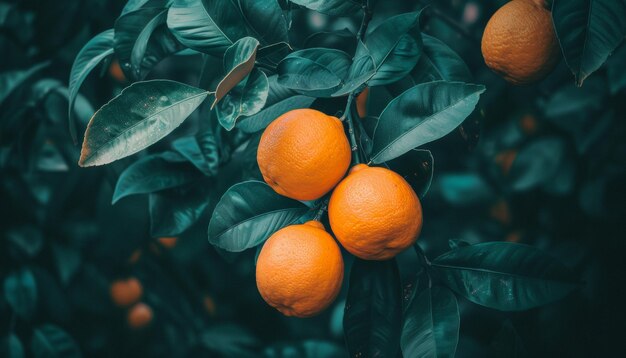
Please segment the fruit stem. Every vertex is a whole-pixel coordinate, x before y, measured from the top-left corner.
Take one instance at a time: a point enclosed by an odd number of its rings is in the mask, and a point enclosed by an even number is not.
[[[329,200],[327,197],[322,203],[315,216],[313,219],[315,221],[320,221],[325,211],[327,211],[328,204]]]

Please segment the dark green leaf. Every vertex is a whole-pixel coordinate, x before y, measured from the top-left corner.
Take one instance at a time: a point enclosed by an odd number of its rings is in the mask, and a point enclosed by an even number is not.
[[[21,270],[10,274],[4,279],[4,295],[7,301],[15,313],[22,319],[28,319],[32,318],[37,307],[38,293],[36,282],[31,270],[25,269]]]
[[[315,97],[327,97],[339,89],[344,83],[343,79],[347,76],[351,61],[350,56],[346,53],[339,50],[323,48],[312,48],[294,52],[285,57],[278,65],[278,71],[279,75],[278,80],[279,84],[303,94]]]
[[[616,94],[623,89],[626,88],[626,71],[622,71],[623,63],[626,63],[626,45],[621,45],[616,51],[607,61],[607,76],[609,81],[611,93]]]
[[[8,358],[24,358],[25,356],[24,349],[22,343],[19,338],[19,337],[14,334],[10,334],[5,338],[0,341],[0,356]]]
[[[242,116],[249,116],[258,113],[264,106],[268,97],[269,87],[268,80],[265,74],[258,69],[254,69],[251,73],[232,89],[216,107],[216,113],[220,124],[227,130],[232,130],[235,126],[237,119]]]
[[[27,70],[22,70],[6,72],[0,74],[0,106],[6,98],[15,90],[19,87],[32,76],[44,68],[49,64],[47,63],[44,63],[33,66]]]
[[[252,334],[242,327],[232,324],[219,324],[211,327],[204,331],[201,336],[201,344],[212,352],[219,353],[219,356],[232,357],[252,358],[256,356],[253,353],[253,348],[258,345],[258,341]]]
[[[70,335],[57,326],[50,324],[46,324],[34,329],[30,344],[31,350],[35,358],[49,358],[53,357],[74,358],[80,358],[81,356],[80,350]]]
[[[355,40],[356,36],[353,32],[346,28],[336,31],[323,31],[315,33],[309,36],[304,42],[303,48],[314,48],[318,47],[333,48],[341,50],[347,53],[354,53],[356,48],[356,42]]]
[[[467,206],[483,204],[493,199],[494,195],[493,191],[489,185],[482,176],[476,173],[445,173],[439,180],[439,184],[441,195],[445,201],[454,206]]]
[[[167,25],[177,39],[185,46],[204,53],[221,56],[225,50],[239,39],[247,35],[246,27],[238,5],[233,1],[180,0],[175,0],[168,12]]]
[[[15,247],[17,251],[23,254],[27,257],[31,258],[37,255],[40,251],[44,243],[44,238],[40,229],[32,226],[21,226],[6,230],[5,237],[11,248]]]
[[[623,40],[626,35],[626,11],[626,1],[622,0],[554,0],[552,10],[553,21],[566,62],[574,75],[577,83],[580,87],[584,79],[600,67]]]
[[[352,16],[362,8],[362,2],[355,0],[290,0],[294,3],[315,11],[333,16]]]
[[[213,135],[209,134],[205,134],[201,137],[185,137],[178,139],[172,143],[172,148],[190,162],[205,175],[210,176],[217,174],[218,164],[219,164],[218,159],[217,147]],[[200,146],[200,139],[205,150]]]
[[[413,12],[395,16],[390,18],[368,34],[365,39],[365,45],[371,54],[376,69],[376,73],[369,82],[370,86],[382,85],[394,82],[407,75],[416,65],[422,51],[422,40],[419,28],[419,20],[420,12]]]
[[[248,76],[254,67],[259,41],[251,37],[245,37],[238,40],[226,50],[223,61],[226,75],[219,83],[215,92],[215,99],[213,106],[219,102],[224,96],[247,76]]]
[[[447,288],[438,286],[430,287],[428,281],[424,282],[420,280],[415,295],[409,304],[404,314],[404,321],[401,342],[402,352],[405,357],[430,357],[434,358],[445,357],[454,357],[459,336],[460,316],[456,296]]]
[[[181,234],[199,220],[209,203],[211,190],[214,186],[213,182],[209,180],[199,180],[186,185],[151,194],[149,196],[149,205],[151,229],[151,237],[175,236]]]
[[[440,138],[451,132],[462,123],[465,118],[471,114],[479,100],[480,94],[485,91],[484,86],[457,82],[438,81],[418,85],[406,91],[387,105],[380,117],[373,138],[372,162],[381,163],[398,157],[412,149]]]
[[[254,0],[239,0],[240,9],[248,27],[249,35],[256,38],[264,46],[280,43],[285,43],[288,41],[287,24],[282,14],[282,10],[276,0],[266,0],[262,1]]]
[[[515,190],[522,191],[527,190],[555,179],[563,168],[562,165],[567,159],[568,154],[566,144],[562,138],[556,137],[547,137],[532,142],[522,148],[516,156],[512,164],[509,176],[509,180],[511,187]],[[568,177],[559,179],[568,181],[573,186],[573,173]]]
[[[81,252],[77,246],[55,243],[52,246],[52,252],[55,260],[57,272],[61,283],[67,285],[78,271],[82,263],[82,257]]]
[[[133,154],[153,144],[163,138],[182,123],[206,98],[207,92],[197,88],[169,80],[151,80],[153,81],[137,82],[124,89],[121,94],[99,109],[90,121],[85,134],[79,165],[86,166],[103,165]]]
[[[117,19],[114,28],[115,32],[114,39],[114,46],[116,55],[123,70],[133,78],[140,79],[144,77],[150,69],[144,63],[144,57],[148,48],[150,39],[157,27],[165,23],[167,14],[167,9],[159,8],[143,8],[126,14]]]
[[[361,40],[359,40],[359,45],[351,65],[348,71],[348,74],[344,81],[345,82],[339,90],[332,95],[334,96],[339,96],[347,94],[358,89],[375,75],[376,71],[373,59],[369,52]]]
[[[267,348],[263,352],[263,357],[272,358],[344,358],[346,354],[345,350],[341,347],[333,343],[324,341],[314,340],[308,340],[296,343],[292,343],[276,344]]]
[[[128,0],[126,4],[122,10],[120,17],[132,11],[138,10],[138,9],[146,7],[164,7],[168,6],[173,0]]]
[[[418,196],[422,199],[428,191],[432,182],[434,167],[434,158],[429,150],[414,149],[402,156],[386,163],[390,169],[401,175],[411,186]]]
[[[285,99],[266,108],[254,115],[245,117],[240,119],[237,124],[237,128],[241,129],[244,133],[252,133],[260,131],[264,129],[275,119],[279,116],[293,109],[308,108],[314,102],[315,98],[305,96],[298,95]]]
[[[166,189],[183,185],[197,179],[197,172],[186,162],[182,156],[177,153],[171,152],[166,152],[158,154],[149,155],[135,162],[126,168],[120,175],[115,188],[112,200],[112,205],[121,199],[130,195],[151,193]]]
[[[351,268],[349,288],[343,321],[345,337],[350,357],[388,357],[395,358],[400,351],[401,320],[402,311],[400,293],[401,287],[399,274],[395,259],[384,261],[367,261],[356,258]]]
[[[440,80],[465,82],[469,83],[473,81],[472,76],[467,66],[460,56],[444,43],[436,38],[422,33],[423,46],[422,53],[417,64],[411,73],[414,84],[416,84]]]
[[[114,53],[114,29],[109,29],[97,35],[93,38],[81,49],[73,63],[70,74],[69,83],[69,89],[70,93],[69,98],[69,127],[72,138],[76,143],[77,139],[76,127],[73,110],[75,100],[79,90],[83,82],[89,73],[104,59]]]
[[[502,311],[516,311],[525,310],[555,301],[564,297],[578,286],[573,282],[571,272],[558,261],[542,251],[526,245],[502,242],[490,242],[470,246],[460,247],[440,256],[433,261],[433,267],[440,275],[445,285],[474,303]]]
[[[277,230],[294,222],[307,212],[308,208],[300,202],[278,195],[273,189],[263,182],[255,181],[247,181],[233,186],[223,195],[216,207],[211,219],[208,230],[209,242],[218,247],[233,252],[239,252],[257,245],[263,242]]]

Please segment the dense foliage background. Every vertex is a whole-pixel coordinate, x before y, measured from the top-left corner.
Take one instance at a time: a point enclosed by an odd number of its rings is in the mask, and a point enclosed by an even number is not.
[[[111,200],[120,174],[138,158],[190,144],[176,140],[200,133],[209,109],[198,110],[168,137],[142,153],[102,167],[79,168],[80,149],[68,131],[68,79],[76,54],[92,37],[117,25],[125,0],[0,1],[0,277],[0,356],[43,356],[53,350],[59,357],[162,356],[166,357],[227,356],[317,357],[346,355],[342,324],[348,285],[333,306],[317,317],[306,319],[285,318],[263,302],[256,289],[254,274],[256,249],[235,255],[217,250],[207,242],[207,228],[213,208],[228,186],[248,178],[259,178],[253,155],[220,168],[220,177],[188,175],[183,187]],[[478,107],[458,131],[427,145],[436,161],[418,157],[426,173],[434,173],[429,193],[423,198],[425,225],[418,245],[432,259],[455,246],[496,241],[523,243],[538,247],[563,262],[583,284],[564,299],[532,310],[504,312],[482,307],[458,297],[461,325],[456,357],[623,356],[626,350],[620,342],[624,332],[624,229],[626,194],[626,100],[626,48],[623,44],[579,88],[565,61],[542,83],[524,87],[512,87],[484,66],[480,50],[481,33],[491,14],[506,1],[492,0],[437,0],[421,15],[420,28],[450,46],[467,63],[475,83],[486,85]],[[300,9],[289,11],[291,44],[301,48],[307,41],[354,51],[354,38],[343,29],[357,32],[361,15],[338,18]],[[116,95],[129,83],[106,59],[83,84],[75,105],[79,142],[93,112]],[[133,329],[127,324],[127,310],[113,305],[109,292],[111,281],[134,276],[144,285],[142,301],[152,307],[155,317],[148,327]],[[160,60],[146,78],[167,78],[198,86],[203,61],[199,54],[183,53]],[[377,1],[372,28],[390,16],[423,8],[417,0]],[[225,133],[217,161],[248,149],[249,138],[237,131]],[[379,115],[395,89],[373,87],[370,92],[369,115]],[[409,252],[397,258],[403,284],[415,274]],[[344,99],[318,100],[314,106],[329,113],[344,107]],[[194,169],[189,161],[170,164],[184,174]],[[174,246],[158,237],[178,236]],[[328,30],[338,31],[333,35],[309,35]]]

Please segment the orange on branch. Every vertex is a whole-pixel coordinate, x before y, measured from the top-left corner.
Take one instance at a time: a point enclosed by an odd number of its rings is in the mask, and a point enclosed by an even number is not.
[[[343,247],[355,256],[368,260],[384,260],[392,258],[415,242],[422,228],[422,208],[418,197],[406,180],[396,173],[388,169],[360,164],[354,167],[346,178],[337,186],[332,195],[329,203],[328,212],[332,230]]]
[[[349,166],[351,158],[351,150],[341,121],[337,118],[312,109],[296,109],[283,114],[275,120],[267,127],[262,136],[258,148],[257,159],[260,170],[266,183],[272,187],[277,193],[298,200],[316,200],[331,190],[344,176]]]
[[[274,233],[265,243],[258,257],[256,269],[256,280],[259,291],[264,300],[270,305],[287,316],[308,317],[315,315],[330,305],[339,293],[342,283],[344,271],[344,265],[340,248],[332,237],[319,221],[310,221],[304,224],[288,226]]]

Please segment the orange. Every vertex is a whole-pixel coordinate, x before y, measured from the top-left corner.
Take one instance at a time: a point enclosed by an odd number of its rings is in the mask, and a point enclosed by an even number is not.
[[[281,115],[268,126],[262,135],[258,148],[257,159],[260,170],[266,183],[270,185],[278,194],[299,200],[314,200],[321,197],[332,189],[344,176],[350,164],[351,156],[351,149],[345,134],[341,121],[337,118],[312,109],[296,109]]]
[[[142,302],[136,304],[129,310],[127,315],[127,319],[129,326],[136,329],[145,327],[152,321],[153,317],[153,312],[151,308],[146,304]]]
[[[121,307],[125,307],[130,305],[138,301],[141,297],[143,293],[143,288],[140,282],[135,278],[132,277],[126,280],[117,280],[112,283],[110,289],[110,293],[112,300],[117,306]]]
[[[203,301],[204,307],[210,316],[215,316],[216,312],[216,304],[214,300],[211,296],[207,294],[207,295],[204,296]]]
[[[346,178],[336,187],[329,202],[328,213],[332,230],[343,247],[355,256],[368,260],[382,260],[389,259],[413,244],[417,238],[422,228],[422,209],[419,199],[411,187],[399,174],[387,169],[359,164],[354,167]]]
[[[109,75],[119,83],[123,83],[127,82],[127,79],[117,59],[113,59],[110,65],[109,70]]]
[[[330,234],[325,231],[323,225],[317,221],[310,221],[304,224],[288,226],[274,233],[265,243],[258,257],[256,269],[256,280],[258,289],[262,297],[268,304],[287,316],[308,317],[315,315],[330,305],[341,289],[344,271],[344,266],[340,248]]]
[[[544,78],[556,65],[560,57],[560,51],[558,41],[553,26],[550,12],[542,5],[540,0],[513,0],[501,7],[490,19],[485,29],[482,39],[482,53],[487,66],[510,82],[519,85],[532,83]]]
[[[162,237],[157,239],[162,246],[166,248],[170,249],[176,246],[178,238],[176,237]]]
[[[370,90],[367,86],[356,98],[356,106],[358,115],[361,119],[367,116],[367,104]]]
[[[142,254],[142,252],[140,249],[136,249],[138,250],[133,251],[127,262],[130,264],[134,264],[138,262]]]
[[[517,154],[517,150],[513,149],[509,149],[502,152],[495,156],[495,163],[499,166],[503,175],[508,175],[512,167],[513,163],[516,158]]]

